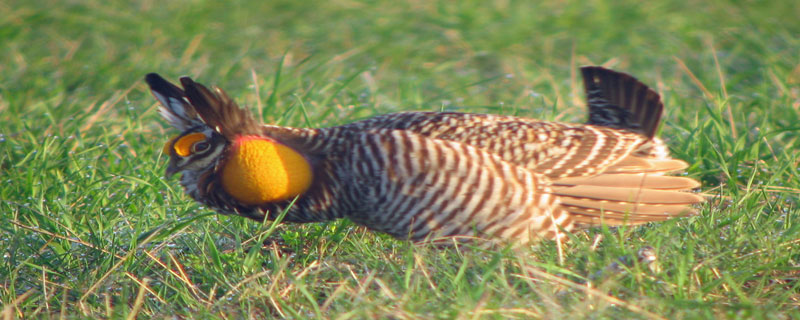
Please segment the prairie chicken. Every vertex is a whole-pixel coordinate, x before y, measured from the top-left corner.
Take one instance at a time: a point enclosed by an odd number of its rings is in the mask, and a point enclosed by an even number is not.
[[[164,150],[169,156],[167,176],[182,172],[181,183],[191,197],[223,214],[236,214],[256,220],[274,219],[287,209],[284,221],[300,223],[347,218],[365,227],[415,242],[430,237],[474,236],[524,243],[538,239],[556,239],[577,228],[599,225],[635,225],[696,213],[690,206],[704,199],[687,191],[700,186],[694,179],[664,175],[687,168],[686,162],[670,158],[664,142],[654,137],[664,107],[657,93],[629,75],[598,67],[583,67],[582,71],[588,102],[589,120],[584,124],[570,124],[499,115],[441,112],[411,112],[388,114],[331,128],[293,128],[262,124],[218,87],[211,90],[187,77],[180,78],[181,89],[154,73],[145,76],[152,93],[161,103],[160,114],[182,133],[165,144]]]

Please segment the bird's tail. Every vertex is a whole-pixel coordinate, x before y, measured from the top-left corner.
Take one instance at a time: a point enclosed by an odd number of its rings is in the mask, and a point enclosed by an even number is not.
[[[667,176],[663,174],[685,169],[687,165],[684,161],[671,159],[667,160],[630,156],[630,161],[624,160],[610,168],[602,174],[589,177],[575,177],[559,179],[553,182],[553,193],[558,196],[562,207],[568,212],[578,226],[583,227],[601,225],[635,225],[665,220],[675,217],[697,214],[692,205],[704,202],[702,195],[687,192],[700,186],[699,181],[686,177]]]
[[[620,129],[626,129],[643,134],[649,138],[653,138],[658,127],[663,110],[663,105],[658,94],[646,85],[630,75],[596,66],[587,66],[581,68],[584,82],[584,86],[587,97],[589,118],[586,124],[605,126]]]

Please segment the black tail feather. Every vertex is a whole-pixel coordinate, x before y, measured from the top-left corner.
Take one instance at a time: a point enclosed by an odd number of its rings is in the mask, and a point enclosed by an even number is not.
[[[583,76],[589,114],[588,124],[605,126],[639,132],[651,138],[655,136],[663,110],[663,105],[658,94],[646,85],[630,75],[596,66],[581,67]]]

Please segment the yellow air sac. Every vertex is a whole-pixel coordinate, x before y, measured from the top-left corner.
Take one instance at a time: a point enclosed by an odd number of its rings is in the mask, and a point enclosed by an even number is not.
[[[225,191],[243,204],[256,205],[289,199],[306,191],[312,182],[312,170],[307,160],[297,152],[290,148],[277,142],[259,137],[243,137],[234,141],[222,172],[222,184]]]

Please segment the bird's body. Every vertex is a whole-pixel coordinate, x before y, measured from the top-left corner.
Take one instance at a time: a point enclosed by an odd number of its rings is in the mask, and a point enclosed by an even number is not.
[[[412,112],[383,115],[338,127],[322,128],[291,128],[260,124],[218,89],[213,92],[187,78],[182,78],[183,90],[152,74],[146,77],[153,93],[163,103],[162,115],[184,133],[169,142],[165,149],[172,159],[167,174],[183,172],[181,182],[190,196],[222,213],[237,214],[257,220],[273,219],[286,210],[284,222],[309,222],[348,218],[371,229],[414,240],[446,236],[479,236],[525,243],[539,238],[556,239],[577,226],[637,224],[693,213],[689,205],[703,201],[701,197],[683,191],[699,186],[693,179],[663,175],[686,167],[683,161],[670,159],[663,142],[653,137],[663,108],[657,94],[628,75],[596,67],[586,67],[583,72],[590,103],[588,124],[568,124],[507,116],[463,113]]]

